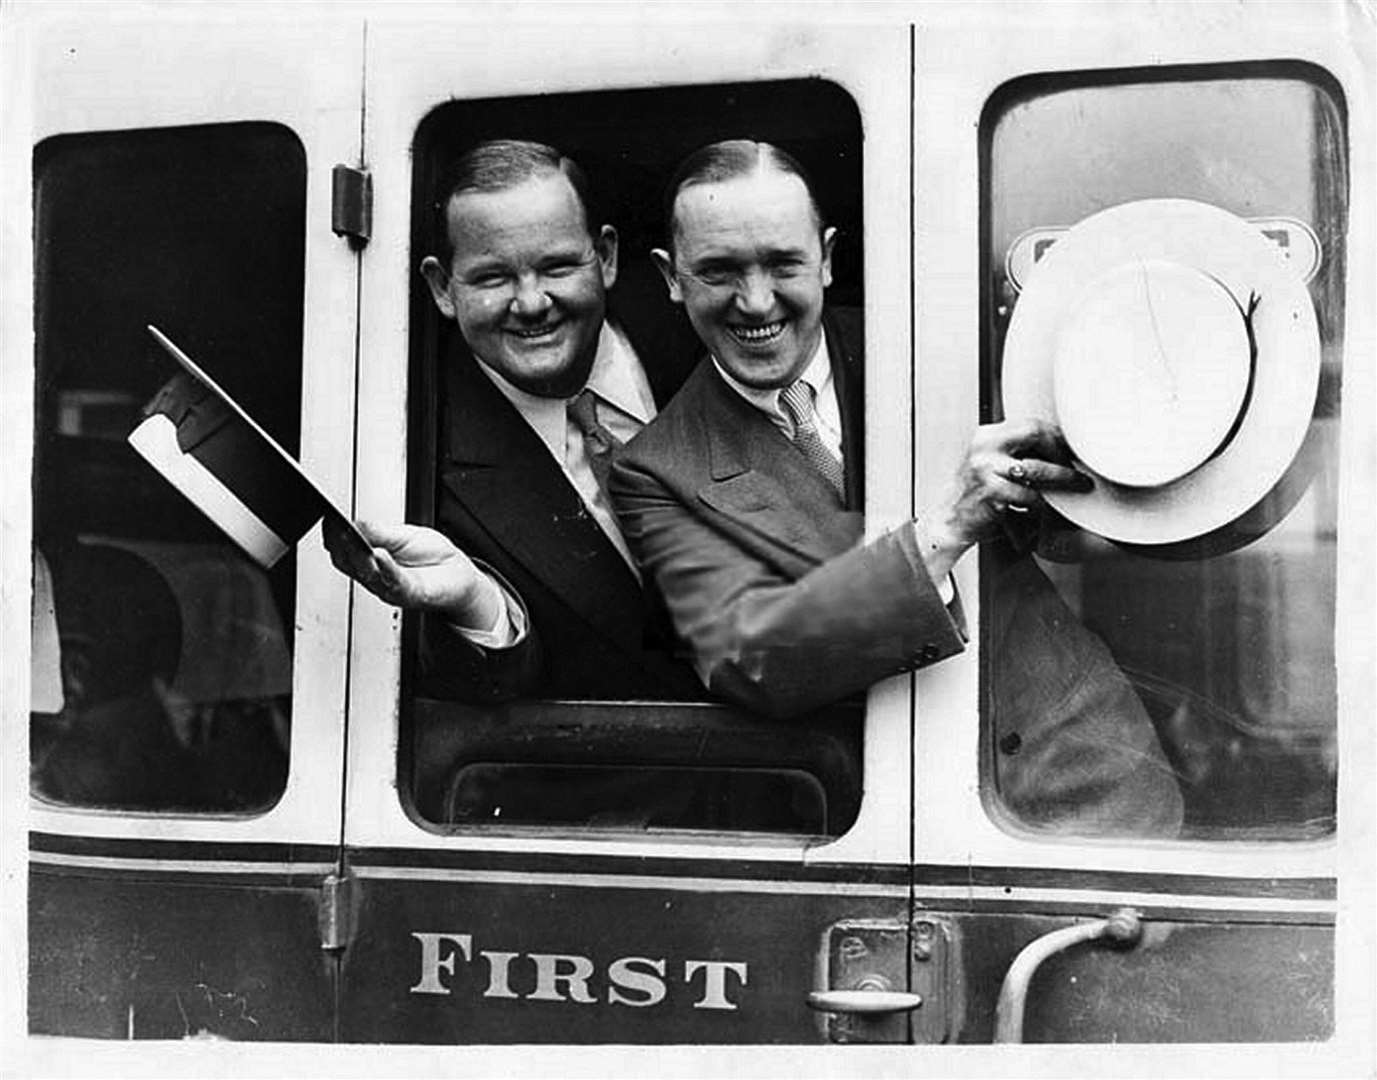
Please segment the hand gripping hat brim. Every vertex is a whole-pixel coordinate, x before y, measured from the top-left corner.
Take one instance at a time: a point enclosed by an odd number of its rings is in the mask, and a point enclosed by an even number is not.
[[[1315,309],[1301,277],[1257,228],[1219,207],[1189,200],[1155,199],[1127,203],[1093,214],[1069,230],[1040,260],[1014,310],[1003,353],[1002,396],[1006,418],[1035,417],[1058,424],[1079,466],[1096,481],[1090,493],[1045,492],[1046,501],[1069,521],[1108,539],[1136,545],[1169,545],[1202,537],[1234,522],[1258,504],[1286,473],[1307,435],[1319,382],[1320,352]]]

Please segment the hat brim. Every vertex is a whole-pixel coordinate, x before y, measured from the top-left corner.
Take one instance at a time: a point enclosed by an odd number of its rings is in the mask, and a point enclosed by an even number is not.
[[[1052,382],[1058,334],[1076,300],[1091,281],[1129,260],[1164,260],[1199,269],[1224,285],[1244,311],[1257,296],[1250,322],[1256,351],[1253,379],[1245,409],[1227,443],[1207,461],[1175,481],[1153,487],[1132,487],[1112,482],[1079,463],[1096,481],[1090,493],[1046,491],[1045,500],[1074,524],[1112,540],[1146,546],[1174,544],[1206,535],[1227,526],[1261,502],[1290,466],[1306,436],[1314,406],[1320,370],[1319,335],[1313,303],[1299,274],[1255,227],[1219,207],[1189,200],[1155,199],[1122,204],[1090,216],[1072,228],[1039,261],[1014,311],[1003,353],[1002,392],[1005,417],[1029,417],[1058,422]]]
[[[358,549],[362,558],[371,557],[371,547],[354,525],[299,463],[200,367],[158,329],[148,325],[149,333],[176,362],[201,390],[179,390],[174,379],[148,407],[150,413],[127,440],[151,464],[259,564],[269,569],[324,515],[342,522],[345,542]],[[217,410],[194,417],[195,408],[182,411],[188,393],[195,397],[208,391],[219,404]],[[173,417],[162,411],[165,398],[180,414]]]

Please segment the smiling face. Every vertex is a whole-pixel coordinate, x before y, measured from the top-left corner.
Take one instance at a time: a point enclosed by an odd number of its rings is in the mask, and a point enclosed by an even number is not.
[[[541,396],[568,397],[583,387],[592,365],[605,312],[605,292],[616,279],[617,233],[608,225],[592,236],[576,191],[562,174],[551,171],[498,191],[468,191],[450,198],[447,220],[454,253],[448,270],[432,256],[421,265],[441,313],[455,320],[474,354],[519,388]]]
[[[671,299],[682,304],[696,332],[718,362],[742,384],[759,388],[786,387],[802,374],[818,345],[825,288],[831,281],[830,256],[835,230],[821,231],[806,187],[799,177],[767,167],[726,181],[692,184],[679,190],[673,209],[674,252],[657,251],[653,254],[669,287]]]

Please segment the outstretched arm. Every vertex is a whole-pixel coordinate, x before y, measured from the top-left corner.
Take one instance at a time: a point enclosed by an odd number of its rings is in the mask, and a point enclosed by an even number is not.
[[[789,566],[764,554],[759,536],[748,540],[745,527],[689,496],[682,498],[646,467],[625,459],[614,468],[612,487],[628,542],[664,597],[679,632],[692,646],[699,675],[710,689],[768,715],[793,716],[859,692],[881,679],[940,659],[963,649],[962,637],[922,565],[912,528],[904,527],[811,568]]]
[[[341,527],[326,518],[325,541],[335,567],[391,606],[425,613],[422,653],[422,673],[427,694],[488,702],[536,692],[541,672],[539,645],[517,591],[490,567],[469,557],[442,533],[423,526],[358,522],[358,528],[373,549],[367,558],[342,541]]]
[[[357,528],[372,547],[369,557],[340,542],[343,528],[327,517],[324,527],[325,542],[335,567],[387,603],[404,609],[429,611],[447,618],[457,626],[480,631],[493,627],[504,606],[498,586],[443,534],[427,527],[403,524],[389,526],[360,521]]]

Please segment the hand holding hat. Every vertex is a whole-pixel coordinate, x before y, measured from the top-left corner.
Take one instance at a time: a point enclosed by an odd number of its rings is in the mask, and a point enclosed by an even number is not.
[[[925,564],[934,580],[941,580],[965,551],[977,543],[1000,536],[1006,511],[1027,511],[1041,504],[1043,491],[1088,492],[1094,484],[1089,477],[1073,468],[1071,456],[1059,430],[1050,422],[1024,418],[978,427],[949,487],[935,507],[924,515],[926,539]]]
[[[384,602],[400,608],[439,612],[461,626],[479,629],[493,625],[503,602],[500,591],[469,557],[437,530],[415,525],[379,525],[361,521],[356,525],[373,549],[366,557],[348,541],[344,526],[327,517],[324,527],[324,541],[336,568],[359,583]]]

